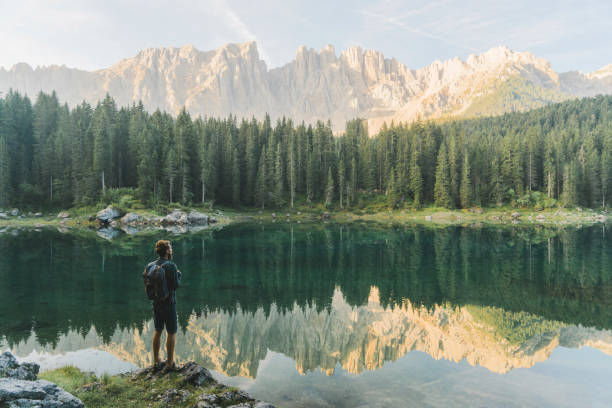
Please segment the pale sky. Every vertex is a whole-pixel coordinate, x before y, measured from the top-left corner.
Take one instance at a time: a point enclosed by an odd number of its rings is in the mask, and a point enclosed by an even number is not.
[[[420,68],[436,60],[444,60],[458,56],[464,59],[470,54],[483,52],[494,46],[505,45],[516,51],[529,51],[550,61],[554,69],[560,72],[571,70],[590,72],[612,63],[612,1],[534,0],[497,1],[445,0],[411,1],[380,0],[376,1],[352,0],[343,1],[241,0],[0,0],[0,66],[8,68],[18,62],[26,62],[33,66],[55,64],[90,70],[107,67],[121,59],[133,56],[144,48],[190,44],[201,50],[210,50],[229,42],[257,41],[259,52],[269,67],[280,66],[293,59],[298,46],[320,49],[329,43],[334,46],[337,54],[351,45],[382,51],[388,59],[393,57],[411,68]]]

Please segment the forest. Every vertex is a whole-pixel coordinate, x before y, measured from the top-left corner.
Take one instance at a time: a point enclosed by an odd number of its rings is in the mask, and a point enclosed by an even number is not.
[[[332,209],[360,209],[373,200],[386,208],[419,208],[425,206],[445,208],[465,208],[509,205],[517,207],[581,206],[596,209],[608,209],[612,198],[612,95],[568,101],[523,113],[510,113],[495,117],[405,124],[384,126],[377,135],[369,136],[366,121],[357,119],[347,122],[344,132],[334,134],[329,121],[310,125],[283,118],[273,123],[268,115],[262,121],[251,119],[199,117],[195,119],[184,109],[175,117],[163,112],[148,113],[141,103],[119,108],[109,95],[94,107],[84,102],[71,109],[54,94],[39,93],[33,103],[28,97],[12,91],[0,98],[0,207],[17,206],[21,208],[65,208],[100,203],[117,192],[129,194],[143,206],[154,207],[163,203],[214,203],[236,208],[292,208],[298,205],[322,206]]]

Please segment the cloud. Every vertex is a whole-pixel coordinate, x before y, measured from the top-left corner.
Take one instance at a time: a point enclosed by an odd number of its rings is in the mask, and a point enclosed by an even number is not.
[[[479,50],[470,46],[441,36],[429,31],[426,31],[414,25],[411,25],[404,22],[395,17],[391,17],[363,10],[357,12],[367,17],[375,18],[385,24],[389,24],[403,29],[403,30],[411,32],[420,36],[436,40],[453,46],[462,48],[474,52],[478,52]]]
[[[259,42],[257,36],[253,33],[249,27],[227,2],[226,0],[213,0],[212,3],[213,7],[211,11],[216,15],[223,20],[223,22],[231,28],[241,39],[248,40],[252,40],[258,42],[258,50],[262,57],[269,65],[273,62],[262,46]]]

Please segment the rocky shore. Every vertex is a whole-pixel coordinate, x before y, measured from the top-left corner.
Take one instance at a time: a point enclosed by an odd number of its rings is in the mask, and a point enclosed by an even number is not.
[[[30,363],[19,364],[14,356],[9,352],[5,352],[0,357],[0,406],[10,408],[21,408],[26,407],[49,408],[63,407],[68,408],[80,408],[84,407],[83,402],[77,398],[51,382],[37,379],[39,368],[38,364]]]
[[[38,379],[39,365],[32,363],[19,364],[14,356],[8,351],[0,356],[0,406],[10,408],[57,408],[61,407],[78,408],[89,406],[106,407],[174,407],[197,408],[275,408],[271,404],[254,399],[247,393],[233,387],[229,387],[215,380],[207,369],[193,362],[184,363],[172,371],[162,367],[150,367],[133,372],[116,376],[104,376],[100,378],[72,367],[67,367],[40,374],[46,379]]]

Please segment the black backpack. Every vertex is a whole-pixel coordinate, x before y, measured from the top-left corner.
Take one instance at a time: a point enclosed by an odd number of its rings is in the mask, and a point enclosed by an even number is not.
[[[170,294],[167,283],[164,267],[168,262],[168,260],[161,265],[155,262],[148,264],[143,273],[143,278],[147,297],[154,302],[158,302],[166,300]]]

